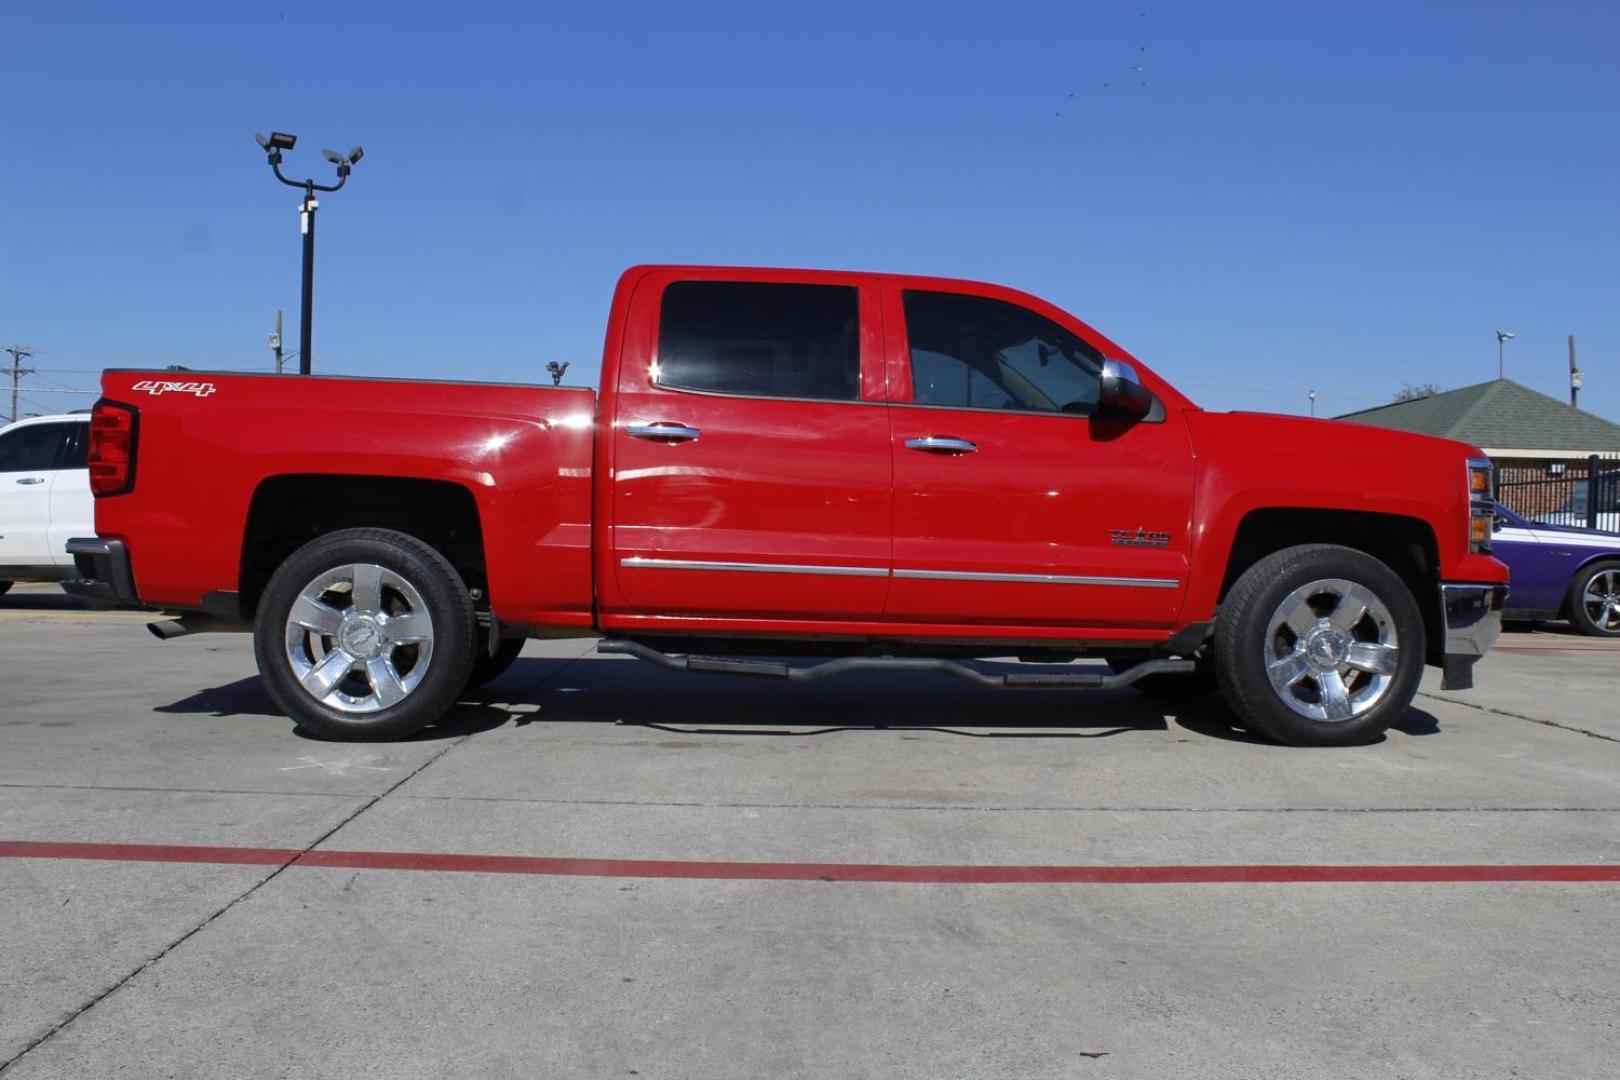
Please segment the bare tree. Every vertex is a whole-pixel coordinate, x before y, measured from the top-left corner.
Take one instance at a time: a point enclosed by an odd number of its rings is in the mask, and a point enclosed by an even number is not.
[[[1402,402],[1422,399],[1442,393],[1443,389],[1438,384],[1432,383],[1415,384],[1406,383],[1392,398],[1392,402]]]

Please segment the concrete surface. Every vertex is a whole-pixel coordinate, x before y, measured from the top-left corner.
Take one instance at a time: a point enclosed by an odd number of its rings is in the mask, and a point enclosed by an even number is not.
[[[1620,884],[971,885],[679,880],[0,858],[0,1071],[11,1077],[1504,1077],[1609,1078],[1620,1050]],[[508,674],[420,740],[380,746],[315,742],[295,733],[256,683],[247,639],[215,635],[159,645],[133,616],[79,611],[53,590],[20,588],[0,601],[0,839],[639,859],[1007,865],[1620,863],[1620,646],[1549,631],[1509,635],[1468,694],[1440,694],[1433,680],[1401,726],[1376,746],[1316,752],[1256,744],[1207,701],[1171,713],[1136,692],[998,694],[932,678],[857,678],[795,687],[670,673],[591,653],[590,641],[533,643]]]

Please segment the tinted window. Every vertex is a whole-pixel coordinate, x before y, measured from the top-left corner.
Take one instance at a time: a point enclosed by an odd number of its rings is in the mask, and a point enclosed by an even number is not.
[[[1065,328],[1024,308],[1002,301],[949,293],[906,292],[904,302],[911,361],[914,403],[933,405],[1089,414],[1097,400],[1102,356]]]
[[[859,390],[858,293],[855,287],[715,282],[678,282],[664,290],[654,382],[667,387],[755,396],[856,400]]]
[[[88,469],[88,423],[76,423],[71,425],[66,448],[58,466],[63,469]]]
[[[0,472],[33,471],[56,469],[57,453],[64,433],[70,424],[36,424],[16,429],[0,437]]]

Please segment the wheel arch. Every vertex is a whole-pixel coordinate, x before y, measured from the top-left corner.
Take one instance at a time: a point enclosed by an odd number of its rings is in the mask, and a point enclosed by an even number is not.
[[[459,573],[480,607],[487,606],[488,587],[482,526],[477,499],[468,487],[452,481],[396,476],[300,473],[271,476],[258,483],[250,503],[240,556],[238,605],[244,618],[252,618],[271,575],[294,551],[312,539],[339,530],[368,527],[392,529],[417,538],[440,552]]]
[[[1222,600],[1242,573],[1261,559],[1282,549],[1307,544],[1336,544],[1364,552],[1387,564],[1410,589],[1424,620],[1426,661],[1437,664],[1444,653],[1444,613],[1440,597],[1438,544],[1431,524],[1411,516],[1364,511],[1287,507],[1270,507],[1250,510],[1240,519],[1229,549],[1218,598]]]
[[[1595,554],[1583,560],[1571,571],[1564,589],[1564,596],[1559,611],[1560,617],[1568,618],[1572,613],[1572,605],[1576,580],[1598,564],[1609,563],[1620,568],[1620,551],[1610,551]]]

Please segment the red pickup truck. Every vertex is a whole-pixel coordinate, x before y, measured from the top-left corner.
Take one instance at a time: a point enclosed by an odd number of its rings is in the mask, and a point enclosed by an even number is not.
[[[855,669],[922,669],[1007,688],[1132,685],[1162,693],[1218,688],[1249,728],[1290,744],[1343,744],[1375,738],[1410,706],[1424,663],[1443,666],[1446,685],[1462,689],[1497,633],[1508,570],[1490,555],[1489,462],[1467,445],[1358,425],[1253,414],[1206,413],[1100,333],[1050,304],[1012,289],[965,281],[847,272],[646,266],[625,272],[613,298],[598,393],[583,389],[335,377],[298,378],[199,372],[107,371],[93,415],[90,458],[98,537],[72,540],[80,593],[184,615],[152,626],[164,638],[207,629],[253,630],[259,669],[278,705],[307,730],[334,738],[397,738],[435,722],[467,689],[500,673],[529,637],[601,635],[601,648],[682,670],[803,680]]]

